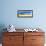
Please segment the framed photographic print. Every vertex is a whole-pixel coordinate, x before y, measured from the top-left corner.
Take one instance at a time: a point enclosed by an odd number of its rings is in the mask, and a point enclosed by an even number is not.
[[[21,17],[20,18],[22,17],[23,18],[32,18],[33,16],[33,10],[18,10],[17,13],[17,17]]]

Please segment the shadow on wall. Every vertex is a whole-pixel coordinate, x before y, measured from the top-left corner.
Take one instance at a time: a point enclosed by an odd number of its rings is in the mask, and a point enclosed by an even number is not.
[[[4,35],[1,33],[7,31],[3,29],[6,28],[4,24],[0,24],[0,43],[2,43],[2,36]]]

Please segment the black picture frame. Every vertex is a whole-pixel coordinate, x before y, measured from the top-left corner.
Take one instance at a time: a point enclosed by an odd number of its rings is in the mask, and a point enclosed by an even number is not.
[[[22,18],[32,18],[33,16],[33,10],[18,10],[17,13],[17,17]]]

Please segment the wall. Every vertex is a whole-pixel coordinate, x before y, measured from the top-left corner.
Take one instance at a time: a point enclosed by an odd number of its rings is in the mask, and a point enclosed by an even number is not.
[[[0,0],[1,4],[1,9],[0,22],[0,26],[2,24],[6,26],[10,24],[12,24],[17,28],[24,28],[35,27],[39,27],[39,24],[42,28],[46,28],[46,21],[43,20],[46,20],[46,7],[45,3],[46,5],[46,0]],[[17,10],[21,10],[19,9],[26,9],[33,10],[33,18],[17,18]]]

